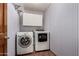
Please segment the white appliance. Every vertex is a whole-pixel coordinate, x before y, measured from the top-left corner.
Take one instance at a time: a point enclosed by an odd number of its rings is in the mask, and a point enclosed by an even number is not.
[[[33,52],[33,32],[17,32],[17,37],[15,47],[16,45],[16,54],[19,55],[25,54]]]
[[[34,32],[35,34],[35,51],[48,50],[49,50],[49,32],[45,31],[36,31]]]

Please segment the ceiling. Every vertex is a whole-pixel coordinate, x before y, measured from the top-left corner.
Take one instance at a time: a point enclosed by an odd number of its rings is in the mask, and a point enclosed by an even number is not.
[[[39,11],[44,11],[48,8],[50,4],[48,3],[22,3],[17,5],[22,5],[24,8],[24,10],[28,10]]]
[[[40,11],[44,11],[48,8],[49,4],[50,3],[25,3],[27,4],[22,4],[24,5],[24,9],[33,10]]]

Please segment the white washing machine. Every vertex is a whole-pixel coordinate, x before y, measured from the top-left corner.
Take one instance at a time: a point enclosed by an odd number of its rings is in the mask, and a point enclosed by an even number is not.
[[[15,47],[16,45],[16,55],[21,55],[33,52],[34,48],[33,50],[33,32],[17,32],[17,36],[15,37],[17,37],[15,41],[16,42]]]
[[[47,31],[34,31],[35,37],[35,51],[48,50],[49,50],[49,32]]]

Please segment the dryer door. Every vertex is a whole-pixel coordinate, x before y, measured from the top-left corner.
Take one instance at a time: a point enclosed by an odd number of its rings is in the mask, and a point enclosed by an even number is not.
[[[46,42],[47,40],[47,33],[39,33],[38,36],[38,42]]]
[[[29,47],[32,41],[31,42],[31,38],[28,34],[28,36],[21,36],[19,39],[18,44],[21,46],[19,47],[25,48]]]

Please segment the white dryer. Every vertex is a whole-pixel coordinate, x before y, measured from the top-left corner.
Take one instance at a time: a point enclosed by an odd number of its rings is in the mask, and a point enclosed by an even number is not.
[[[34,31],[35,35],[35,51],[48,50],[49,50],[49,32],[47,31]]]
[[[15,43],[16,49],[16,55],[21,55],[33,52],[33,32],[17,32],[16,41],[15,39],[16,45]]]

